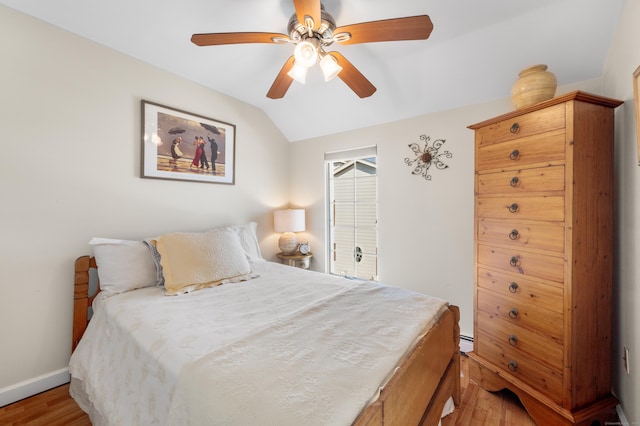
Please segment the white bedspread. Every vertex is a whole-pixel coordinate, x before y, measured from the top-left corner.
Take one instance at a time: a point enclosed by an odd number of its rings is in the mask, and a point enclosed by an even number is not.
[[[367,282],[352,281],[268,262],[255,262],[254,267],[260,278],[173,297],[164,296],[161,288],[147,288],[128,292],[102,300],[80,344],[74,353],[69,366],[73,379],[80,381],[97,415],[92,420],[110,425],[218,425],[270,424],[285,425],[348,425],[377,393],[417,338],[429,329],[446,305],[445,301],[420,294]]]

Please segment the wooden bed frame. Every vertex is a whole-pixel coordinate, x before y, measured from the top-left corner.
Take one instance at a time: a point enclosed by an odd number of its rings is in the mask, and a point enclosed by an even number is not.
[[[452,396],[456,407],[460,402],[460,387],[459,310],[457,306],[450,305],[430,331],[420,340],[412,352],[406,355],[397,371],[382,391],[378,400],[363,410],[352,425],[358,426],[389,425],[425,425],[430,426],[437,425],[446,402]],[[98,269],[94,257],[82,256],[75,260],[73,330],[72,351],[77,346],[89,322],[88,312],[96,294],[89,295],[89,269]]]

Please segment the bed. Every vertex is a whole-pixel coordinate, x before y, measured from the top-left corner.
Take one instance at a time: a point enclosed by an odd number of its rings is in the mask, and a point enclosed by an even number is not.
[[[216,228],[217,233],[175,233],[150,241],[95,240],[94,256],[86,255],[75,260],[73,334],[73,351],[69,366],[72,378],[69,392],[95,425],[140,424],[224,424],[435,425],[460,399],[459,308],[439,299],[372,282],[352,280],[264,261],[259,254],[254,227]],[[226,270],[223,275],[179,277],[185,268],[192,271],[194,262],[206,269],[226,267],[230,244],[245,257],[249,270]],[[143,286],[129,284],[125,291],[113,291],[112,283],[138,274],[135,280],[151,282]],[[194,246],[200,249],[212,239],[225,243],[206,251],[207,259],[192,255]],[[90,294],[90,280],[96,270],[100,283],[96,293]],[[139,277],[140,256],[145,256],[146,277]],[[214,252],[219,259],[216,265],[205,264]],[[183,292],[170,289],[182,279]],[[210,285],[191,285],[200,278]],[[177,263],[166,263],[172,257]]]

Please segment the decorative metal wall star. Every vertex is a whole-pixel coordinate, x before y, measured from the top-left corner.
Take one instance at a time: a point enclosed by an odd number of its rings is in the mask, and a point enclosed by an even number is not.
[[[417,157],[413,159],[407,157],[404,161],[408,166],[414,167],[412,174],[417,175],[421,175],[425,180],[429,181],[432,179],[429,170],[432,164],[438,169],[445,169],[449,167],[442,162],[441,158],[452,158],[453,154],[447,150],[446,150],[439,154],[440,147],[447,141],[443,139],[436,139],[430,147],[429,144],[431,137],[421,134],[420,139],[426,142],[423,150],[416,142],[408,145]]]

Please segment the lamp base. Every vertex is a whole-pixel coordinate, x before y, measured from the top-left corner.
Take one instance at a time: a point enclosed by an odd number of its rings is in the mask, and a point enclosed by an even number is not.
[[[279,248],[283,254],[289,255],[295,253],[298,247],[299,243],[298,238],[295,233],[291,232],[284,232],[280,237],[278,241]]]

